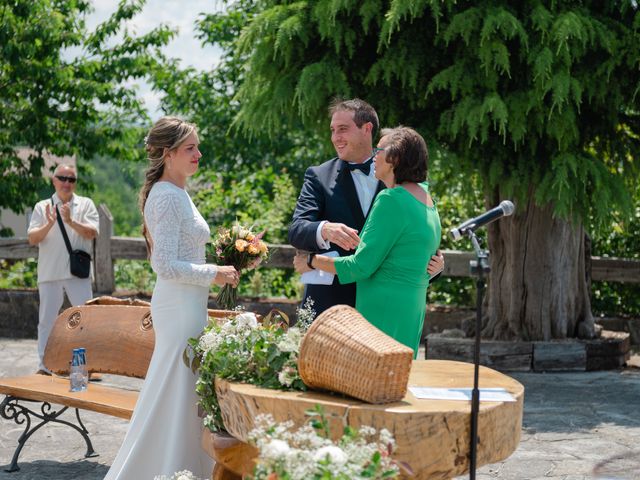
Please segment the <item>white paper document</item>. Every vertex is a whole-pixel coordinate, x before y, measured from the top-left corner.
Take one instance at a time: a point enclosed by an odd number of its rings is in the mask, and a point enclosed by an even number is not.
[[[330,273],[317,269],[306,272],[301,275],[301,282],[304,284],[331,285],[333,282],[335,274]],[[331,257],[338,257],[339,253],[336,251],[322,252],[321,255]]]
[[[457,400],[470,401],[472,394],[472,388],[443,388],[421,387],[408,387],[412,394],[418,399],[453,400]],[[512,395],[503,388],[480,388],[480,401],[515,402],[516,400]]]

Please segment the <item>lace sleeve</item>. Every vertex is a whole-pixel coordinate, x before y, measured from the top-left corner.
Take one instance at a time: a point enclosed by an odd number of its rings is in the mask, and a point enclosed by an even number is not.
[[[192,213],[187,197],[183,198],[174,192],[164,191],[161,195],[150,196],[145,207],[145,218],[153,243],[151,258],[151,266],[160,278],[179,281],[184,283],[208,286],[215,277],[217,271],[216,266],[204,263],[204,243],[193,237],[196,219]]]

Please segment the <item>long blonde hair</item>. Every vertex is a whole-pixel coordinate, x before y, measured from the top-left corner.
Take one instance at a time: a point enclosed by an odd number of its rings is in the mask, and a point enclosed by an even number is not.
[[[139,207],[143,216],[143,226],[142,231],[147,247],[148,254],[151,250],[151,246],[148,238],[146,224],[144,220],[144,209],[150,191],[153,186],[162,176],[164,172],[166,154],[179,147],[192,133],[197,132],[196,126],[179,118],[170,116],[161,117],[153,126],[145,138],[145,147],[149,164],[145,174],[145,180],[139,194]]]

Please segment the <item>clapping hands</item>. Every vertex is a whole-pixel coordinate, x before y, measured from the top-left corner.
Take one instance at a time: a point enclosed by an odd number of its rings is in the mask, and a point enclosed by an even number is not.
[[[59,212],[61,216],[64,223],[71,225],[72,221],[71,217],[71,213],[70,204],[68,203],[63,203],[59,208]]]
[[[52,226],[56,221],[56,211],[54,207],[48,204],[47,203],[45,210],[45,214],[48,226]]]

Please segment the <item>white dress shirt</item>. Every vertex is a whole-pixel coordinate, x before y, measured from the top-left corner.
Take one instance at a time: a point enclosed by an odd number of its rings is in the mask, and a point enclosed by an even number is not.
[[[57,220],[45,237],[38,245],[39,250],[37,267],[38,275],[38,283],[75,278],[71,275],[69,267],[69,255]],[[97,210],[93,202],[90,198],[74,194],[69,202],[71,217],[73,221],[89,225],[99,232],[99,218]],[[41,227],[47,223],[46,212],[46,206],[52,207],[51,198],[36,203],[28,229],[28,233],[33,229]],[[64,224],[72,249],[80,249],[92,254],[93,241],[81,237],[70,225]],[[52,198],[55,206],[63,204],[55,193]]]

